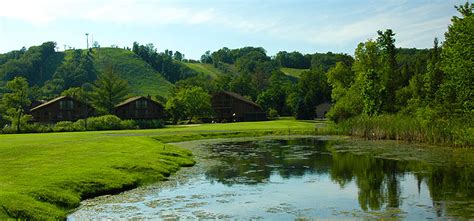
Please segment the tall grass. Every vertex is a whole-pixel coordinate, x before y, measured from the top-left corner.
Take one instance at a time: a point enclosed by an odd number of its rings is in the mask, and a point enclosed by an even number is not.
[[[354,136],[363,137],[369,139],[383,139],[400,140],[436,144],[462,147],[469,146],[474,146],[474,128],[468,123],[461,120],[453,120],[437,119],[426,121],[412,117],[400,115],[381,115],[372,117],[364,116],[360,116],[346,120],[338,124],[337,128],[345,134]]]

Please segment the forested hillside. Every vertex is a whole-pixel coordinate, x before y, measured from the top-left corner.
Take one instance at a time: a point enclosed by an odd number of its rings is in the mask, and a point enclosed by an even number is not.
[[[30,100],[50,99],[62,93],[73,96],[86,94],[92,91],[94,84],[98,77],[108,69],[127,82],[129,95],[150,95],[166,103],[166,97],[172,96],[184,88],[200,87],[209,93],[224,90],[236,92],[260,104],[266,111],[273,110],[280,115],[293,115],[303,119],[310,119],[315,116],[314,109],[316,105],[331,101],[331,89],[326,73],[338,63],[350,67],[355,59],[347,54],[327,53],[303,54],[296,52],[289,52],[282,51],[272,58],[261,47],[249,47],[230,49],[225,47],[214,52],[205,52],[199,61],[191,61],[183,59],[184,54],[167,50],[159,53],[152,44],[142,45],[134,42],[132,49],[108,48],[95,47],[88,50],[67,50],[63,52],[55,52],[55,42],[47,42],[41,45],[0,55],[0,74],[2,85],[16,77],[24,77],[30,85]],[[409,49],[398,49],[397,60],[407,76],[418,68],[417,72],[423,72],[426,68],[427,50]]]
[[[418,49],[396,48],[396,32],[390,29],[377,31],[377,38],[359,43],[353,55],[332,52],[308,54],[282,51],[271,57],[263,47],[247,47],[232,49],[224,47],[216,51],[206,51],[198,61],[186,59],[182,52],[167,50],[159,53],[153,44],[141,44],[134,42],[132,48],[123,49],[94,47],[88,50],[68,50],[64,52],[55,52],[55,42],[49,42],[36,46],[0,55],[0,97],[13,91],[24,86],[20,79],[9,86],[5,83],[22,76],[27,82],[29,100],[48,99],[63,94],[74,96],[78,94],[84,95],[82,99],[91,99],[96,95],[102,93],[99,86],[121,82],[124,88],[116,88],[117,92],[140,95],[148,94],[163,103],[176,121],[189,117],[208,117],[211,112],[184,113],[187,107],[194,106],[183,101],[182,96],[203,98],[202,104],[207,100],[209,94],[222,90],[235,92],[257,103],[273,116],[283,115],[294,116],[299,119],[314,119],[316,106],[323,103],[333,103],[332,108],[326,116],[343,127],[347,133],[379,138],[402,139],[465,144],[472,143],[473,95],[473,10],[474,6],[467,3],[457,8],[461,16],[455,16],[445,35],[445,43],[434,39],[432,49]],[[7,117],[8,104],[3,104],[0,111]],[[109,108],[118,100],[126,98],[126,94],[109,103]],[[394,128],[382,129],[385,125],[399,125]],[[101,96],[95,96],[97,102]]]
[[[157,71],[135,54],[128,50],[117,48],[95,48],[88,50],[67,50],[63,52],[55,52],[55,42],[47,42],[39,46],[35,46],[31,47],[27,50],[24,48],[18,51],[14,51],[0,55],[0,79],[1,85],[15,77],[22,77],[26,78],[30,86],[36,92],[32,94],[32,99],[50,99],[58,95],[63,91],[73,87],[83,87],[90,88],[93,83],[97,78],[106,68],[111,67],[116,74],[127,81],[130,87],[130,94],[135,95],[158,95],[166,97],[172,84],[168,81]]]

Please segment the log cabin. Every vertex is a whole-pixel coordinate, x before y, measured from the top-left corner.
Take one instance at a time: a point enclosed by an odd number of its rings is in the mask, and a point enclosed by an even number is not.
[[[211,99],[212,107],[214,113],[213,120],[217,122],[223,122],[246,121],[258,121],[267,120],[266,114],[261,107],[261,106],[248,99],[247,99],[240,95],[232,92],[222,91],[217,93],[213,94]]]
[[[330,104],[332,103],[324,102],[326,103],[322,103],[316,106],[315,110],[316,112],[316,118],[324,119],[325,118],[327,113],[330,109],[332,105]]]
[[[46,102],[38,105],[30,109],[30,113],[33,117],[31,121],[33,122],[50,123],[55,123],[61,121],[75,121],[89,117],[95,115],[95,110],[89,105],[83,102],[77,100],[71,97],[65,96],[61,96]]]
[[[165,117],[164,106],[157,102],[153,100],[149,97],[142,96],[133,97],[128,99],[117,105],[116,105],[114,109],[115,115],[122,119],[145,120],[157,119],[161,119]]]

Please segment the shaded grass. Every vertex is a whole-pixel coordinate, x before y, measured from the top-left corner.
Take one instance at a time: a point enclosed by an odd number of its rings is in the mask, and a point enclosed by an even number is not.
[[[212,64],[195,63],[191,63],[183,62],[184,65],[197,72],[202,73],[206,75],[211,77],[211,78],[215,79],[219,76],[222,75],[222,72],[214,67]]]
[[[117,193],[145,183],[163,180],[182,166],[192,166],[194,162],[190,152],[172,145],[163,143],[200,139],[243,136],[257,136],[270,134],[303,133],[309,134],[314,132],[314,123],[297,121],[287,119],[276,121],[231,123],[225,124],[208,124],[188,126],[172,126],[164,129],[85,132],[73,132],[38,134],[22,134],[0,135],[0,208],[0,218],[10,217],[24,219],[64,219],[68,212],[78,206],[81,200],[100,195]]]
[[[307,71],[310,69],[303,69],[287,68],[283,67],[279,69],[285,74],[293,77],[300,78],[301,74],[305,71]]]

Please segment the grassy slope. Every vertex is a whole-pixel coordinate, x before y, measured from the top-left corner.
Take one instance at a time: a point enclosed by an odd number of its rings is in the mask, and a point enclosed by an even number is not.
[[[302,72],[310,70],[308,69],[301,69],[289,68],[285,68],[283,67],[279,69],[281,70],[281,71],[287,75],[292,76],[298,78],[300,77]]]
[[[166,97],[172,84],[165,79],[160,73],[156,71],[148,64],[130,51],[118,48],[102,48],[98,49],[94,49],[94,62],[99,72],[105,69],[108,65],[112,65],[120,76],[129,82],[129,85],[132,90],[132,94],[137,95],[160,95]]]
[[[8,216],[13,217],[41,219],[64,218],[68,211],[78,206],[81,199],[98,195],[117,192],[126,189],[132,188],[144,182],[160,180],[182,166],[193,164],[188,151],[169,145],[164,148],[164,143],[184,140],[220,137],[253,136],[268,134],[287,134],[290,129],[291,133],[313,133],[315,124],[310,122],[302,122],[286,119],[277,121],[263,122],[251,122],[224,124],[209,124],[186,126],[172,126],[162,129],[88,132],[5,135],[0,135],[0,161],[2,165],[0,169],[0,219]]]
[[[183,62],[183,64],[195,71],[202,73],[209,76],[214,79],[218,77],[218,76],[222,74],[220,70],[216,69],[212,64],[194,63],[189,63]]]

